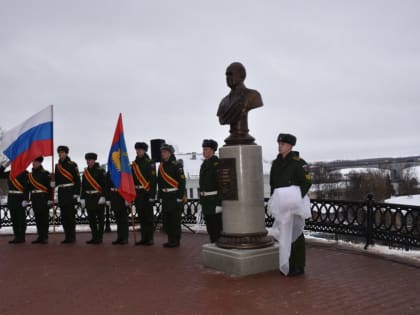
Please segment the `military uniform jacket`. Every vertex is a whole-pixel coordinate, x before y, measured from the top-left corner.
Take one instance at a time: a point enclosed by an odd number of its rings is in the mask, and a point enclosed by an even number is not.
[[[41,166],[40,167],[36,169],[34,167],[28,177],[29,179],[29,189],[32,193],[32,191],[41,192],[41,191],[48,194],[52,196],[51,192],[50,183],[50,173],[47,171]]]
[[[155,164],[149,157],[146,153],[145,156],[141,158],[136,156],[136,160],[132,162],[132,170],[134,182],[134,186],[138,187],[142,186],[148,193],[151,198],[154,198],[156,194],[156,171]]]
[[[61,160],[56,164],[55,169],[55,178],[56,186],[59,187],[64,184],[69,184],[74,183],[73,190],[73,194],[80,195],[80,187],[81,183],[80,178],[78,167],[76,163],[72,161],[68,157],[62,161]]]
[[[159,196],[161,197],[165,195],[164,189],[177,188],[176,195],[176,199],[183,199],[185,191],[186,184],[185,177],[182,166],[178,163],[172,154],[167,162],[161,161],[159,168],[158,176]],[[168,178],[165,179],[165,175],[168,175],[170,182],[168,182]],[[173,182],[170,180],[172,178]]]
[[[307,164],[304,160],[299,157],[299,153],[295,151],[292,151],[284,158],[279,154],[275,160],[273,161],[270,173],[270,177],[271,195],[275,189],[281,187],[286,187],[296,185],[300,187],[302,195],[302,197],[307,193],[311,185],[311,177],[307,169]]]
[[[17,177],[13,178],[10,175],[10,171],[4,172],[4,168],[2,166],[0,169],[0,178],[8,178],[8,190],[9,188],[8,201],[9,207],[20,206],[21,200],[29,200],[28,179],[28,173],[26,170],[21,173]],[[19,191],[22,193],[11,193],[11,191],[15,192]]]
[[[218,176],[219,160],[217,156],[212,156],[210,159],[204,160],[200,168],[200,176],[199,180],[200,194],[200,201],[202,205],[211,206],[215,207],[221,205],[221,200],[220,195],[218,191]],[[216,195],[203,196],[202,194],[208,192],[217,192]]]
[[[105,171],[100,167],[98,163],[94,163],[96,164],[92,167],[85,168],[82,177],[81,199],[85,199],[89,192],[98,191],[99,193],[93,195],[98,196],[105,196],[109,200],[108,190],[106,186],[107,186]]]

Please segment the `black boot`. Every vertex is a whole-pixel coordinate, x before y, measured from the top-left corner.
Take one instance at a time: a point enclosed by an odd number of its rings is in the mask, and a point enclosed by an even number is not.
[[[292,267],[289,272],[287,276],[290,277],[292,277],[302,275],[304,274],[304,267]]]

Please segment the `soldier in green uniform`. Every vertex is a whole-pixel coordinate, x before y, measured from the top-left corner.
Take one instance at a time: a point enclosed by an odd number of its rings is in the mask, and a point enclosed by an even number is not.
[[[139,245],[149,246],[153,245],[154,223],[153,206],[155,201],[156,189],[156,168],[155,164],[146,153],[148,149],[148,145],[143,142],[137,142],[135,145],[136,155],[137,155],[135,160],[132,164],[132,170],[135,188],[136,190],[136,197],[134,201],[137,212],[139,214],[141,230],[141,240],[135,243]]]
[[[186,182],[182,166],[177,161],[174,154],[174,147],[165,143],[161,148],[161,156],[162,160],[159,167],[158,175],[159,197],[162,201],[163,228],[168,237],[168,241],[162,245],[168,248],[178,247],[180,245],[181,233],[181,216],[183,209],[183,202]]]
[[[126,202],[120,194],[115,186],[112,181],[109,173],[107,173],[107,187],[108,191],[107,200],[107,205],[111,205],[110,206],[114,214],[117,227],[117,239],[112,242],[113,245],[123,245],[128,244],[129,230],[128,214]]]
[[[75,219],[76,212],[75,207],[80,194],[80,177],[77,164],[68,157],[69,149],[67,146],[58,146],[57,151],[59,156],[59,160],[55,167],[55,174],[51,177],[55,180],[51,182],[51,187],[58,187],[58,202],[61,214],[62,223],[65,235],[65,239],[60,243],[65,244],[70,244],[76,242]]]
[[[295,185],[300,187],[302,198],[307,194],[311,185],[311,177],[308,173],[307,164],[303,159],[300,158],[298,151],[292,151],[293,147],[296,143],[296,138],[294,135],[280,133],[277,140],[279,148],[279,153],[276,159],[273,161],[270,173],[270,177],[271,195],[276,188],[285,187]],[[288,276],[296,276],[304,273],[305,261],[305,241],[303,233],[291,244],[291,252],[289,260],[289,271]]]
[[[38,235],[38,238],[31,243],[36,244],[48,244],[49,213],[49,207],[52,203],[51,199],[52,195],[50,184],[51,179],[50,177],[50,173],[42,167],[43,157],[41,156],[32,161],[33,166],[32,171],[29,175],[29,182],[30,198],[32,203],[32,207],[34,212]]]
[[[5,172],[5,167],[0,165],[0,178],[8,178],[8,201],[7,205],[10,211],[14,236],[14,239],[9,241],[10,244],[17,244],[25,242],[26,222],[26,208],[28,204],[29,195],[28,190],[28,173],[26,170],[21,173],[16,177],[10,177],[10,171]]]
[[[86,153],[85,158],[87,162],[87,167],[84,171],[82,176],[81,193],[81,198],[80,202],[82,207],[87,209],[89,225],[91,229],[92,236],[91,240],[86,241],[87,244],[101,244],[103,240],[105,212],[106,194],[106,178],[104,169],[102,169],[96,161],[97,157],[97,153]]]
[[[200,194],[200,201],[205,219],[208,235],[209,233],[210,242],[213,243],[217,241],[222,231],[222,214],[221,199],[218,190],[218,174],[219,160],[215,153],[217,151],[218,145],[216,141],[209,139],[207,139],[202,142],[204,160],[200,168],[200,176],[199,180]]]

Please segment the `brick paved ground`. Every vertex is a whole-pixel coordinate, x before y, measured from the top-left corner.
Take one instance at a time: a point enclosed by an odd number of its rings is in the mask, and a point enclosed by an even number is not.
[[[36,236],[28,236],[26,245],[7,245],[10,236],[0,236],[0,315],[27,314],[231,314],[420,314],[420,268],[387,260],[332,248],[308,246],[307,253],[308,267],[304,277],[294,278],[283,277],[276,271],[245,277],[233,277],[205,268],[200,264],[201,254],[201,245],[207,242],[207,235],[184,233],[181,247],[176,249],[166,249],[161,246],[165,239],[163,234],[157,233],[154,247],[124,246],[114,246],[109,243],[115,238],[115,234],[107,234],[103,246],[86,245],[89,234],[79,232],[77,245],[61,245],[62,234],[58,234],[48,245],[33,245],[29,243]]]

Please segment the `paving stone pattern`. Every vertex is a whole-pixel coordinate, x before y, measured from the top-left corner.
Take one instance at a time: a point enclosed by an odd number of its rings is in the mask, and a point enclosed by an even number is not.
[[[62,314],[118,314],[290,314],[420,314],[420,268],[384,259],[326,247],[307,246],[307,268],[305,276],[294,278],[284,277],[277,271],[244,277],[233,277],[201,266],[201,246],[208,241],[207,235],[183,233],[181,247],[170,249],[161,247],[167,238],[157,231],[154,246],[148,247],[128,245],[111,246],[111,241],[116,238],[115,232],[106,234],[103,245],[88,245],[84,242],[91,237],[88,233],[79,233],[76,245],[60,245],[63,235],[50,236],[50,243],[46,245],[34,245],[29,243],[36,235],[28,235],[26,244],[12,245],[7,243],[11,236],[0,236],[0,314],[8,315],[21,314]]]

